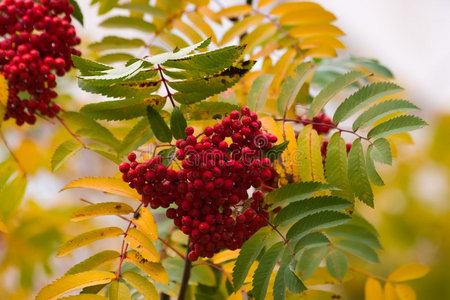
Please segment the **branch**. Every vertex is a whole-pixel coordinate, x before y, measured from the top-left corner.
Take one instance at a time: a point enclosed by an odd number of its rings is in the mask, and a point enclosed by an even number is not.
[[[171,93],[167,84],[167,81],[164,76],[162,70],[163,70],[160,64],[158,64],[158,69],[160,74],[161,80],[163,83],[167,93],[167,96],[170,100],[173,107],[176,107],[174,100],[172,96],[173,94]]]
[[[88,149],[88,148],[81,140],[65,123],[62,119],[62,118],[57,115],[56,116],[57,119],[61,124],[69,133],[75,140],[81,144],[83,148]]]
[[[189,245],[189,239],[186,248],[187,250],[185,258],[185,262],[182,280],[181,283],[180,292],[179,290],[178,300],[184,300],[185,298],[189,280],[191,271],[192,262],[189,260],[188,256],[189,250],[190,252]]]
[[[349,267],[349,270],[351,270],[358,273],[365,275],[365,276],[373,278],[384,282],[388,282],[388,279],[375,275],[369,273],[363,270],[357,269],[359,268]]]

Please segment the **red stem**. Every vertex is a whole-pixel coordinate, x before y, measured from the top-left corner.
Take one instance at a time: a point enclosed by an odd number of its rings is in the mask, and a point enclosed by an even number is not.
[[[170,100],[173,107],[176,107],[174,100],[167,84],[167,80],[165,78],[163,74],[163,70],[160,64],[158,64],[158,69],[160,74],[161,80],[163,83],[165,87],[167,94],[167,96]]]
[[[57,114],[56,117],[57,119],[65,129],[71,134],[74,139],[80,143],[83,147],[87,149],[87,147],[80,139],[65,123]]]

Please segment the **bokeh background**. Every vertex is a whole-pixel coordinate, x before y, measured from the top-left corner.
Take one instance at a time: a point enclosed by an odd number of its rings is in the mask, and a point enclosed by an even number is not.
[[[431,266],[431,272],[427,276],[411,283],[420,299],[450,299],[450,81],[448,73],[450,69],[450,17],[450,1],[444,0],[339,0],[316,0],[337,16],[337,24],[347,35],[342,39],[350,54],[377,59],[392,70],[398,83],[405,88],[409,99],[422,109],[422,116],[431,126],[413,133],[412,140],[399,147],[398,156],[393,166],[380,170],[387,186],[375,188],[376,198],[375,210],[364,209],[364,213],[379,231],[384,250],[380,251],[381,263],[377,265],[369,265],[359,262],[361,267],[381,276],[386,276],[398,266],[412,262],[418,262]],[[80,197],[96,200],[103,194],[83,191],[58,192],[76,176],[103,176],[116,174],[115,165],[94,153],[83,150],[62,169],[53,174],[49,170],[49,161],[56,146],[70,136],[56,124],[41,121],[38,126],[17,128],[5,125],[6,138],[27,170],[29,182],[24,200],[13,221],[9,224],[10,234],[0,236],[0,291],[4,291],[10,299],[28,299],[43,286],[59,276],[77,261],[77,257],[85,257],[93,248],[77,251],[73,257],[54,259],[57,246],[70,235],[82,232],[93,225],[88,223],[71,224],[68,219],[75,206],[81,206]],[[73,77],[59,80],[60,104],[67,109],[75,109],[82,103],[93,101],[92,95],[82,93],[74,86]],[[80,2],[87,26],[78,28],[80,37],[87,41],[96,40],[104,33],[96,26],[101,20],[86,0]],[[348,299],[362,299],[365,277],[358,277],[343,286]],[[2,144],[0,148],[0,162],[5,159],[8,153]],[[69,95],[77,100],[78,104],[71,103]],[[226,0],[227,4],[244,2]],[[107,201],[114,201],[114,197],[109,196]],[[56,131],[56,138],[51,136]],[[114,222],[108,219],[104,222]]]

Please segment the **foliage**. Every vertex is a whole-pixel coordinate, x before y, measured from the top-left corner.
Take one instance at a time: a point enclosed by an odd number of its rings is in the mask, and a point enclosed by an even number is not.
[[[220,8],[217,12],[209,1],[124,1],[96,0],[99,15],[107,14],[100,27],[134,29],[137,36],[108,35],[89,45],[93,59],[75,56],[73,60],[78,72],[78,87],[88,93],[102,96],[103,101],[87,104],[74,111],[66,111],[58,117],[71,136],[56,139],[48,167],[53,171],[64,169],[85,149],[94,152],[115,165],[120,163],[128,152],[138,149],[142,161],[160,154],[167,166],[178,170],[180,163],[174,153],[173,139],[186,139],[186,126],[202,127],[212,124],[245,104],[260,115],[263,129],[277,136],[279,140],[263,154],[270,159],[279,177],[266,191],[263,204],[271,214],[268,225],[253,234],[240,250],[227,250],[193,264],[189,281],[183,280],[180,273],[188,242],[181,231],[171,227],[159,210],[151,212],[138,193],[113,173],[107,177],[83,177],[70,182],[63,189],[85,188],[106,193],[109,200],[91,202],[71,213],[71,222],[91,221],[104,216],[115,217],[114,225],[93,229],[92,224],[60,246],[57,256],[69,256],[92,243],[109,238],[121,241],[121,249],[106,247],[76,264],[55,281],[42,288],[36,299],[57,299],[70,292],[81,290],[79,295],[66,298],[155,299],[161,294],[176,296],[181,286],[190,285],[189,299],[267,299],[300,299],[317,296],[331,299],[336,295],[315,289],[315,285],[346,282],[355,273],[368,273],[355,267],[355,262],[378,263],[381,245],[377,231],[363,216],[364,209],[376,207],[373,187],[385,184],[378,172],[380,164],[391,165],[396,152],[399,136],[409,137],[408,132],[427,126],[426,121],[405,112],[418,110],[417,106],[397,94],[403,89],[390,80],[393,73],[376,61],[355,57],[344,60],[335,58],[337,49],[346,48],[338,38],[343,32],[332,23],[336,17],[316,3],[295,1],[279,4],[272,0]],[[19,230],[10,225],[25,191],[27,170],[13,157],[0,163],[0,191],[7,201],[0,202],[0,231],[15,233]],[[404,282],[424,276],[430,270],[422,264],[408,264],[395,270],[385,279],[369,273],[365,287],[366,299],[408,299],[416,297],[414,290]],[[324,108],[344,94],[349,94],[337,107],[329,123],[317,121]],[[4,78],[0,77],[0,114],[7,94]],[[56,249],[51,248],[38,258],[45,265]],[[77,5],[72,15],[83,24],[83,18]],[[52,240],[61,241],[62,233],[56,229]],[[218,41],[216,27],[224,28],[224,35]],[[34,261],[22,268],[34,268]],[[143,49],[148,56],[137,55]],[[254,68],[256,59],[263,63]],[[9,250],[6,257],[15,257]]]

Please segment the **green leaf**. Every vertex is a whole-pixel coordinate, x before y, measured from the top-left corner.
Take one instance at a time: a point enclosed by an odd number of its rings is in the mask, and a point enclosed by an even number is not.
[[[354,64],[361,66],[375,73],[388,78],[393,78],[393,75],[391,71],[387,68],[379,63],[379,61],[372,59],[363,58],[351,57],[351,63]]]
[[[104,71],[113,69],[113,68],[107,65],[96,62],[74,55],[71,56],[71,57],[75,67],[80,70],[82,76],[83,75],[89,75],[97,73],[101,71]]]
[[[120,257],[120,253],[116,251],[110,250],[104,250],[104,251],[97,253],[94,255],[84,260],[70,268],[65,274],[66,275],[74,274],[92,270],[102,265],[113,261]]]
[[[410,110],[419,110],[419,108],[410,102],[406,100],[387,100],[372,106],[367,110],[360,115],[354,122],[352,126],[353,130],[357,130],[359,128],[365,128],[371,125],[377,121],[388,115],[396,112],[400,112]]]
[[[381,245],[376,234],[364,227],[356,223],[353,218],[351,222],[331,228],[327,229],[326,232],[329,235],[335,237],[341,237],[361,243],[365,244],[368,246],[380,249],[382,249]]]
[[[402,115],[404,116],[399,116],[382,123],[376,126],[370,130],[367,136],[369,138],[374,138],[376,139],[381,137],[385,137],[391,135],[410,131],[414,130],[419,129],[429,124],[421,119],[415,116],[409,115]]]
[[[216,285],[216,281],[214,280],[215,276],[213,270],[208,266],[204,265],[200,265],[198,266],[194,266],[191,270],[191,276],[190,281],[196,283],[201,284],[206,286],[215,287]]]
[[[377,82],[365,86],[360,89],[344,100],[337,109],[333,117],[333,122],[337,124],[349,118],[355,113],[369,104],[380,98],[396,93],[402,90],[402,88],[395,84],[390,82]]]
[[[319,191],[327,190],[331,188],[330,186],[323,183],[317,182],[299,182],[286,185],[271,192],[267,194],[265,198],[265,202],[272,205],[273,208],[283,204],[298,201],[303,200],[310,197],[315,193]]]
[[[298,93],[302,86],[314,69],[312,63],[309,62],[300,64],[296,67],[295,78],[288,76],[281,86],[281,91],[279,96],[277,100],[277,109],[279,114],[284,116],[285,114],[290,108],[294,102]]]
[[[346,214],[340,212],[332,211],[323,211],[310,215],[306,216],[294,224],[288,231],[286,235],[287,239],[293,242],[298,240],[303,237],[307,234],[316,229],[322,228],[327,228],[339,225],[347,222],[352,218]]]
[[[367,173],[368,177],[373,184],[379,186],[383,186],[384,184],[383,180],[382,180],[377,171],[371,156],[371,154],[373,147],[372,145],[369,145],[366,155],[366,165]]]
[[[286,269],[288,269],[292,258],[289,251],[285,248],[281,263],[276,275],[275,278],[273,286],[273,299],[282,300],[284,300],[286,295],[286,286],[285,273]]]
[[[345,140],[341,137],[339,132],[335,132],[329,141],[327,148],[327,152],[325,166],[325,173],[327,182],[332,185],[341,189],[341,191],[334,191],[335,194],[340,196],[348,200],[353,201],[353,195],[350,184],[348,178],[348,172],[347,153],[346,144]]]
[[[138,121],[129,132],[125,137],[121,143],[118,151],[120,157],[136,149],[145,143],[152,138],[153,134],[147,116]]]
[[[254,61],[244,61],[235,67],[233,66],[217,74],[202,78],[191,79],[182,81],[173,81],[168,83],[170,87],[178,91],[173,96],[176,101],[182,104],[189,104],[197,102],[224,91],[231,87],[239,81],[241,77],[245,75],[250,70],[254,64]]]
[[[93,151],[117,164],[119,164],[124,161],[120,158],[119,158],[115,150],[113,150],[109,147],[105,145],[96,143],[92,143],[87,145],[87,148],[92,151]]]
[[[23,197],[24,197],[25,191],[27,184],[27,178],[22,174],[16,174],[15,176],[7,171],[5,178],[0,178],[0,181],[3,181],[3,184],[0,184],[0,192],[1,198],[6,200],[0,201],[0,219],[5,220],[15,211],[20,204]],[[1,176],[3,177],[3,173],[0,171]]]
[[[284,226],[292,223],[307,216],[318,212],[325,211],[340,210],[347,207],[352,204],[344,199],[333,196],[320,196],[310,198],[290,204],[278,212],[274,220],[274,224]]]
[[[306,248],[304,247],[311,248],[330,244],[329,240],[323,233],[319,232],[311,232],[299,240],[295,246],[294,251],[297,251],[301,248]],[[333,227],[331,228],[335,228],[337,227]]]
[[[264,157],[265,157],[269,158],[271,162],[273,162],[277,160],[283,153],[286,149],[288,147],[289,141],[285,141],[281,143],[272,147],[271,148],[264,151]]]
[[[195,50],[205,48],[210,44],[211,40],[210,38],[207,39],[191,46],[186,47],[181,49],[178,49],[178,51],[168,52],[163,53],[145,58],[144,60],[154,65],[162,64],[169,60],[173,60],[180,59],[186,56]]]
[[[144,298],[147,299],[158,299],[158,293],[154,286],[148,279],[141,275],[135,272],[131,271],[126,271],[121,274],[121,278],[122,278],[134,288],[141,293]]]
[[[214,50],[177,59],[170,59],[162,64],[166,67],[187,70],[187,74],[197,74],[197,76],[202,77],[218,73],[231,66],[241,55],[245,47],[246,46],[231,46],[222,48]]]
[[[78,4],[76,0],[69,0],[70,5],[72,5],[74,9],[72,13],[72,15],[75,19],[79,21],[81,25],[84,25],[83,16],[81,9]]]
[[[122,120],[131,119],[146,115],[146,106],[157,107],[161,107],[165,102],[165,98],[156,95],[151,97],[143,99],[131,99],[111,101],[104,101],[104,102],[88,104],[81,108],[80,112],[84,115],[94,119],[109,120]]]
[[[170,123],[170,127],[173,134],[174,138],[179,139],[184,139],[186,138],[185,129],[187,127],[187,123],[181,111],[178,107],[174,107],[174,108],[171,115]]]
[[[253,277],[253,286],[252,293],[253,297],[257,300],[261,300],[265,299],[270,278],[273,270],[278,260],[281,256],[283,252],[284,248],[284,242],[278,242],[271,247],[266,251],[262,257],[256,270]]]
[[[137,12],[142,13],[149,14],[155,17],[160,19],[164,19],[167,18],[167,13],[163,10],[158,7],[149,5],[144,3],[125,3],[120,5],[119,4],[118,8],[126,9],[133,12]]]
[[[168,126],[165,122],[161,115],[155,110],[151,107],[147,105],[147,115],[149,123],[154,134],[157,139],[162,142],[170,142],[172,139],[172,133]]]
[[[52,157],[51,161],[51,165],[52,171],[56,170],[66,161],[84,147],[78,142],[74,140],[68,140],[59,145],[56,149]]]
[[[99,16],[100,15],[102,15],[110,11],[111,10],[118,4],[119,0],[100,0],[99,3],[100,3],[98,11]]]
[[[223,115],[228,113],[234,110],[238,110],[241,108],[236,105],[224,102],[204,101],[192,104],[188,105],[183,104],[180,108],[183,114],[190,120],[203,120],[210,119],[214,116],[218,114]]]
[[[298,271],[302,280],[305,280],[312,276],[318,267],[319,267],[320,263],[326,254],[328,249],[328,246],[319,246],[321,247],[316,247],[305,249],[302,253],[297,266]]]
[[[351,149],[349,153],[348,162],[348,176],[350,184],[354,194],[358,199],[366,204],[371,207],[375,206],[374,205],[373,200],[373,194],[372,189],[369,182],[367,174],[366,167],[362,145],[360,139],[356,139],[353,143]]]
[[[344,89],[348,86],[362,78],[369,76],[371,74],[367,74],[356,71],[352,71],[345,74],[341,75],[336,78],[324,88],[320,92],[313,100],[310,107],[309,111],[308,116],[311,119],[318,114],[327,103],[338,93]]]
[[[134,58],[135,57],[131,54],[123,52],[116,52],[114,53],[109,53],[102,55],[97,58],[97,61],[101,63],[110,64],[120,62],[126,62]]]
[[[113,16],[103,21],[100,26],[107,28],[119,28],[134,29],[142,31],[146,33],[151,33],[156,30],[156,26],[153,24],[146,21],[141,18],[136,17],[118,16]]]
[[[84,80],[91,80],[95,81],[94,84],[108,86],[114,83],[122,82],[128,79],[129,81],[136,76],[143,67],[144,61],[139,60],[127,66],[118,68],[110,69],[98,72],[94,75],[82,75],[78,77]]]
[[[379,263],[379,259],[377,253],[370,247],[365,244],[356,241],[348,240],[339,240],[334,243],[335,247],[348,252],[352,254],[362,258],[370,262],[377,263]]]
[[[167,166],[169,166],[169,163],[172,162],[173,159],[172,159],[175,153],[176,149],[173,147],[165,149],[164,149],[158,152],[158,155],[162,156],[163,160],[163,164]]]
[[[76,127],[77,129],[76,133],[81,135],[109,146],[114,149],[116,149],[120,142],[113,135],[108,129],[101,125],[97,122],[82,114],[75,112],[65,112],[61,114],[61,118],[68,124],[70,128]]]
[[[249,271],[251,266],[258,256],[264,247],[264,241],[268,236],[271,230],[267,227],[266,227],[259,230],[246,241],[243,245],[236,260],[235,265],[233,269],[233,284],[235,292],[239,291]]]
[[[341,281],[343,277],[344,277],[348,270],[348,263],[346,255],[340,251],[332,249],[330,252],[327,256],[326,261],[326,267],[330,275],[337,279]]]
[[[297,275],[294,270],[295,270],[295,265],[294,267],[291,263],[290,267],[285,270],[285,278],[286,286],[288,287],[289,291],[295,294],[297,294],[301,293],[307,289],[303,282],[302,281]]]
[[[114,280],[113,280],[110,285],[108,291],[109,299],[112,300],[131,300],[131,293],[127,285],[121,282]]]
[[[379,162],[390,165],[392,165],[392,156],[391,149],[389,141],[384,138],[379,138],[373,142],[373,146],[372,150],[370,154],[372,159]]]
[[[157,90],[160,86],[160,82],[155,80],[155,81],[150,80],[136,81],[119,82],[114,84],[108,85],[103,85],[100,81],[84,80],[80,79],[78,82],[79,87],[84,90],[91,93],[100,94],[108,97],[117,98],[147,98],[152,97],[163,98],[157,95],[151,95],[151,93]]]
[[[116,36],[106,36],[99,42],[92,43],[88,46],[90,50],[97,51],[102,51],[114,49],[114,50],[121,49],[128,49],[144,47],[145,46],[145,42],[143,40],[135,38],[131,39],[124,38]]]
[[[247,104],[251,111],[258,112],[262,110],[265,105],[267,98],[268,94],[268,90],[270,86],[275,75],[271,74],[262,74],[256,78],[252,85],[251,89],[247,98]]]

